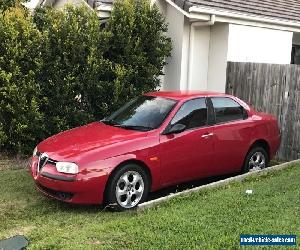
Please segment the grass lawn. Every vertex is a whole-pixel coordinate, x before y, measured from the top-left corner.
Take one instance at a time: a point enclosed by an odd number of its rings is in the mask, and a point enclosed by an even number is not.
[[[239,234],[296,234],[299,248],[300,232],[300,165],[266,176],[257,178],[252,177],[241,183],[234,183],[225,187],[198,193],[185,197],[179,197],[155,208],[138,213],[134,212],[114,213],[100,211],[99,207],[91,206],[86,207],[69,205],[46,198],[36,191],[29,173],[24,169],[17,169],[8,161],[1,161],[0,166],[0,240],[18,234],[24,234],[30,241],[29,249],[93,249],[98,248],[107,249],[239,249]],[[250,195],[245,194],[246,189],[252,189],[254,193]]]

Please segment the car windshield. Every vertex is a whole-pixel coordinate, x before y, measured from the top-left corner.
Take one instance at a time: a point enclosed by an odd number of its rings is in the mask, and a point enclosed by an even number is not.
[[[101,121],[108,125],[119,127],[126,129],[136,130],[141,131],[149,131],[157,128],[161,125],[175,105],[176,105],[176,101],[174,100],[158,97],[148,96],[141,96],[134,99],[105,119]]]

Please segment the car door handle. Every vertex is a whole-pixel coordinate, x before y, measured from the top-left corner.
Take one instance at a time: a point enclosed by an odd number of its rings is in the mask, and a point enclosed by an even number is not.
[[[207,133],[209,134],[205,134],[200,137],[204,138],[208,138],[214,135],[213,133]]]

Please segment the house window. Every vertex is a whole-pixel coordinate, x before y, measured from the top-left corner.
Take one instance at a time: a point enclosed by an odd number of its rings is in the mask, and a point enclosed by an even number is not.
[[[292,48],[291,63],[291,64],[295,64],[300,65],[300,45],[293,45]]]

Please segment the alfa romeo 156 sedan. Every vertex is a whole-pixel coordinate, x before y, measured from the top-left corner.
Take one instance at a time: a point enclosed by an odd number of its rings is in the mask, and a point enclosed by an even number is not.
[[[84,204],[106,204],[118,211],[133,209],[147,198],[148,193],[170,186],[193,180],[212,176],[238,172],[256,171],[267,167],[269,160],[275,155],[280,143],[280,134],[276,119],[271,115],[258,112],[239,99],[229,95],[210,92],[153,92],[138,97],[129,102],[109,117],[105,119],[55,135],[41,142],[34,150],[31,165],[31,172],[38,190],[50,197],[71,203]]]

